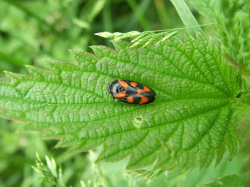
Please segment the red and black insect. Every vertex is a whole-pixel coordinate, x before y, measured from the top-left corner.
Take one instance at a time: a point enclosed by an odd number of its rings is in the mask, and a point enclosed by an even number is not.
[[[152,103],[155,99],[156,94],[155,91],[148,87],[142,84],[138,83],[134,81],[126,80],[119,80],[115,78],[116,80],[110,83],[108,87],[108,92],[111,94],[113,98],[119,100],[117,101],[122,101],[131,104],[147,104]]]

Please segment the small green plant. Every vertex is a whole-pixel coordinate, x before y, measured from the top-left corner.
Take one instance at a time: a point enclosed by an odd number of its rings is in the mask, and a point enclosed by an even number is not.
[[[75,50],[69,50],[77,62],[77,65],[49,60],[45,60],[49,70],[40,69],[30,65],[25,65],[30,75],[16,74],[5,70],[6,79],[0,79],[0,117],[22,121],[27,123],[26,130],[47,130],[41,138],[48,139],[60,139],[56,147],[69,147],[72,153],[88,151],[102,145],[102,150],[96,162],[116,162],[125,158],[130,157],[125,169],[132,170],[126,174],[135,176],[150,182],[164,173],[177,172],[176,176],[180,176],[188,170],[198,165],[201,172],[205,170],[213,163],[218,167],[227,151],[230,162],[237,154],[241,140],[238,136],[236,130],[238,124],[247,119],[250,111],[249,93],[250,73],[249,66],[250,58],[249,51],[250,45],[249,36],[250,22],[249,24],[250,9],[249,0],[233,1],[220,0],[202,1],[194,0],[194,5],[198,11],[208,14],[219,33],[215,39],[205,36],[198,23],[183,0],[177,0],[172,2],[186,28],[180,29],[121,33],[102,32],[95,35],[111,39],[115,50],[101,46],[90,46],[95,55]],[[132,80],[147,85],[156,92],[156,100],[151,104],[142,106],[119,103],[111,97],[106,88],[113,80],[110,74],[119,79]],[[39,174],[42,182],[63,186],[61,170],[57,171],[55,161],[46,157],[47,167],[43,164],[37,154],[37,168],[33,167]],[[240,175],[229,175],[205,186],[235,185],[242,186],[245,182],[248,171]],[[99,168],[95,168],[93,178],[88,184],[81,182],[81,186],[112,186],[113,182]],[[183,41],[179,40],[175,35],[180,33],[185,29]],[[248,127],[244,136],[249,136]],[[134,1],[128,1],[132,6]],[[152,168],[144,169],[147,165]]]
[[[40,158],[38,154],[36,154],[37,158],[36,163],[37,167],[32,166],[33,169],[37,171],[40,177],[40,183],[47,183],[58,186],[59,187],[65,187],[65,186],[62,180],[62,170],[60,166],[57,172],[57,168],[56,163],[54,159],[55,158],[51,158],[51,160],[48,156],[44,157],[46,158],[46,164],[48,165],[44,165]]]
[[[169,38],[177,34],[178,32],[179,31],[174,31],[170,33],[162,31],[146,31],[142,33],[135,31],[130,31],[132,32],[124,33],[117,33],[119,32],[113,33],[105,32],[97,33],[96,35],[106,38],[113,38],[116,40],[120,40],[125,38],[129,38],[134,39],[130,42],[134,45],[131,46],[131,48],[141,44],[145,44],[142,46],[145,47],[150,44],[154,43],[158,44],[161,42],[163,42]],[[157,32],[161,32],[157,34],[154,33]]]
[[[2,93],[2,107],[6,107],[1,114],[6,117],[31,122],[25,129],[34,130],[51,129],[42,137],[47,138],[61,138],[56,147],[72,146],[71,152],[83,151],[104,144],[103,151],[97,161],[116,161],[131,155],[131,159],[127,166],[130,170],[154,163],[157,158],[155,169],[167,169],[175,166],[189,169],[198,157],[190,155],[199,155],[200,165],[202,170],[208,167],[217,154],[217,165],[222,158],[227,145],[232,160],[237,151],[237,138],[232,122],[232,104],[237,101],[234,97],[240,92],[236,74],[221,56],[221,53],[214,41],[198,34],[196,40],[186,33],[185,46],[174,37],[154,47],[150,46],[142,48],[139,46],[131,48],[130,44],[117,40],[113,41],[116,51],[104,47],[92,46],[96,56],[72,50],[70,51],[80,65],[74,65],[50,61],[46,61],[52,71],[46,71],[30,66],[26,66],[31,76],[26,76],[5,72],[8,80],[1,80]],[[152,104],[145,106],[130,105],[118,103],[107,93],[107,86],[112,80],[109,74],[119,78],[134,80],[138,82],[143,82],[157,92],[158,99]],[[143,120],[140,129],[134,126],[133,121],[141,116]],[[175,154],[168,154],[161,142],[165,142],[167,146],[174,148]],[[141,149],[145,149],[143,154],[137,154]],[[206,51],[206,55],[200,50],[201,48]],[[142,148],[146,145],[151,145],[151,147]]]
[[[217,181],[214,182],[209,184],[205,184],[206,187],[213,187],[230,186],[239,187],[244,186],[246,179],[246,177],[242,177],[242,178],[235,174],[236,175],[230,175],[222,178]]]
[[[106,32],[96,33],[96,35],[106,38],[108,38],[116,40],[121,40],[127,38],[131,39],[131,48],[132,48],[138,45],[142,45],[142,47],[145,47],[149,45],[150,44],[154,43],[157,45],[162,42],[163,42],[168,39],[177,34],[181,31],[187,30],[188,28],[180,28],[178,29],[170,29],[154,31],[145,31],[143,32],[133,31],[126,33],[115,32],[115,33]],[[210,24],[202,25],[190,27],[189,28],[189,29],[198,27],[203,26],[213,25],[215,23]]]

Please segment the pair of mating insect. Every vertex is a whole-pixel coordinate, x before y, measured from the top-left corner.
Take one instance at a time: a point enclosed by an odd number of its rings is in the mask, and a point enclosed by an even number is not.
[[[119,100],[117,101],[122,101],[131,104],[147,104],[152,103],[155,99],[156,94],[155,91],[148,87],[142,84],[138,83],[134,81],[126,80],[119,80],[113,77],[116,80],[110,83],[108,87],[108,91],[112,96],[113,98]]]

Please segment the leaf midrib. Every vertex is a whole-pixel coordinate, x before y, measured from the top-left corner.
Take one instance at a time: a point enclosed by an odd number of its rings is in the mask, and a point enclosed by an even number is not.
[[[159,125],[151,127],[140,128],[140,130],[145,130],[157,128],[160,126],[163,127],[161,126],[171,125],[173,123],[179,123],[186,120],[193,118],[202,114],[204,114],[210,112],[214,110],[218,110],[219,109],[228,106],[226,105],[230,105],[230,103],[225,103],[225,104],[214,108],[210,110],[207,110],[203,112],[195,114],[196,115],[189,116],[180,120],[175,120],[174,122],[170,122],[166,124]],[[93,139],[104,138],[115,135],[122,133],[127,133],[133,131],[139,131],[137,130],[139,129],[135,128],[127,131],[122,131],[114,134],[110,134],[107,136],[99,137],[95,138],[91,137],[91,141]],[[104,119],[99,119],[101,120],[89,121],[85,122],[88,123],[83,127],[86,127],[92,123],[93,122],[97,121],[101,121]],[[134,110],[130,111],[125,113],[126,114],[128,114],[134,112]],[[124,113],[121,114],[115,116],[115,117],[124,115]],[[105,118],[104,120],[112,118],[113,117],[108,117],[110,118]],[[90,139],[86,139],[84,140],[88,140]],[[85,138],[80,138],[83,139]]]

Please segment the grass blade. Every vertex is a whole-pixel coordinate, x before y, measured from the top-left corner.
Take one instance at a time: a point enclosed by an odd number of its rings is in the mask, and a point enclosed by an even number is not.
[[[199,32],[203,33],[202,29],[201,28],[196,20],[190,10],[186,4],[184,0],[170,0],[174,6],[180,17],[182,21],[186,28],[187,27],[191,27],[193,28],[189,28],[188,30],[193,37],[195,37],[195,31],[199,31]],[[194,26],[196,26],[196,27],[192,27]]]

